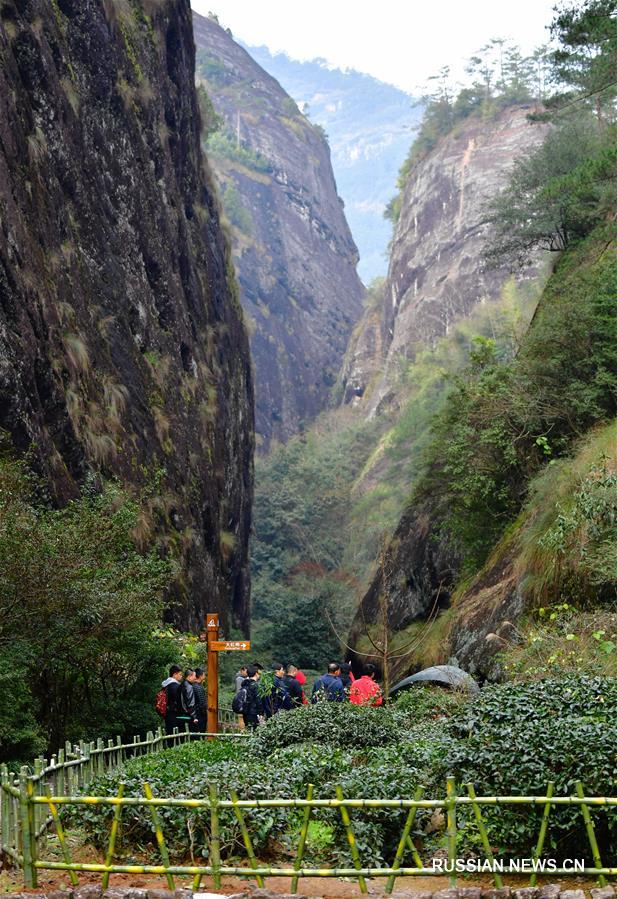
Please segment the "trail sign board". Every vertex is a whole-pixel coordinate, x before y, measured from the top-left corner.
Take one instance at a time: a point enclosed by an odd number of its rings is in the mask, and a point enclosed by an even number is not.
[[[208,649],[212,651],[248,651],[251,647],[250,641],[211,641],[208,645]]]
[[[251,647],[250,641],[246,640],[231,641],[219,640],[219,615],[215,613],[207,613],[205,621],[205,634],[207,642],[207,670],[208,674],[207,687],[207,733],[216,734],[218,730],[218,706],[219,702],[218,691],[218,653],[226,651],[248,651]]]

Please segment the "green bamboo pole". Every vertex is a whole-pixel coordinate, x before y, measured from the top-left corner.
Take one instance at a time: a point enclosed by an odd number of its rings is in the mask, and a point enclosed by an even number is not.
[[[312,810],[311,806],[307,805],[304,810],[296,859],[294,864],[294,868],[297,872],[301,869],[303,860]],[[297,892],[299,876],[294,874],[291,885],[291,893],[294,894]],[[313,798],[314,784],[308,784],[306,799],[309,803]]]
[[[54,786],[54,792],[58,793],[62,796],[65,792],[66,776],[67,769],[65,767],[66,758],[64,749],[60,749],[58,753],[58,761],[59,767]]]
[[[220,852],[219,806],[218,786],[212,782],[209,787],[211,826],[210,855],[214,885],[217,890],[221,888],[221,880],[220,869],[221,865]]]
[[[554,781],[549,781],[546,792],[547,800],[543,810],[539,834],[537,844],[532,855],[532,859],[536,861],[540,858],[543,848],[548,828],[548,823],[551,807],[551,800],[554,790]],[[537,872],[535,869],[530,878],[530,886],[535,886],[537,882]]]
[[[357,879],[359,875],[367,878],[388,877],[395,872],[398,877],[409,876],[441,876],[440,871],[430,867],[420,869],[403,867],[394,872],[392,868],[363,868],[359,870],[355,868],[303,868],[300,873],[302,877],[339,878]],[[114,865],[109,868],[111,873],[152,874],[160,875],[175,874],[186,876],[199,874],[210,875],[214,872],[211,866],[149,865]],[[73,864],[69,866],[63,862],[37,861],[35,868],[49,870],[71,870],[103,874],[108,869],[103,863],[95,863]],[[279,877],[292,878],[296,872],[293,867],[279,868],[261,866],[250,873],[254,875],[260,874],[264,877]],[[247,878],[247,867],[236,867],[221,865],[219,872],[221,876],[231,876]],[[617,867],[600,869],[588,868],[584,871],[588,875],[602,874],[613,877],[617,876]],[[552,869],[551,874],[572,876],[572,867]]]
[[[166,869],[170,867],[169,855],[155,805],[149,806],[156,837],[157,842],[163,865]],[[151,800],[153,796],[150,785],[144,782],[143,787],[144,793],[147,799]],[[167,886],[170,890],[174,890],[175,886],[173,877],[170,873],[166,873]]]
[[[494,857],[480,808],[476,800],[476,796],[474,787],[472,783],[468,783],[467,786],[468,795],[472,801],[472,807],[483,847],[487,858],[491,863],[494,870],[494,883],[497,888],[503,888],[503,881],[499,873],[493,866]]]
[[[41,782],[42,772],[46,766],[45,760],[40,757],[34,760],[34,775],[36,786],[34,789],[34,793],[39,796],[42,795],[42,786]],[[43,807],[34,806],[33,812],[34,816],[35,839],[39,831],[43,818]]]
[[[447,834],[448,844],[448,858],[451,868],[451,872],[449,876],[449,882],[451,887],[455,887],[457,880],[456,872],[454,867],[456,860],[457,850],[456,846],[457,836],[456,805],[456,795],[455,778],[448,775],[446,783]]]
[[[602,864],[598,845],[592,820],[587,804],[581,802],[581,811],[582,813],[595,867],[602,868]],[[583,799],[585,795],[583,785],[581,781],[576,781],[576,791],[579,799]],[[601,874],[598,879],[601,886],[606,886],[606,878]]]
[[[397,870],[399,869],[409,840],[411,840],[411,831],[417,812],[417,807],[413,807],[409,811],[396,852],[392,867]],[[391,894],[395,884],[396,876],[395,873],[388,878],[385,889],[386,894]],[[423,792],[423,788],[419,785],[414,792],[414,799],[419,800]]]
[[[5,851],[10,848],[12,848],[10,838],[10,804],[11,798],[5,786],[8,782],[8,769],[5,763],[0,766],[0,850]]]
[[[34,794],[33,784],[27,773],[27,769],[24,765],[20,771],[19,780],[20,800],[19,798],[21,829],[24,881],[25,887],[36,888],[37,884],[37,874],[35,866],[36,860],[36,843],[34,813],[34,805],[32,801]]]
[[[412,856],[413,861],[417,868],[423,868],[423,863],[421,859],[414,843],[410,835],[409,835],[407,839],[407,846]]]
[[[345,828],[350,849],[354,865],[357,870],[361,870],[362,866],[354,834],[351,825],[351,820],[346,806],[339,806],[342,821]],[[358,878],[359,883],[360,892],[364,894],[368,892],[365,879],[361,874]],[[340,801],[344,799],[342,787],[338,784],[335,788],[336,798]]]
[[[13,838],[13,845],[16,853],[20,857],[21,847],[20,812],[19,801],[19,789],[16,796],[14,792],[14,787],[12,782],[12,778],[8,781],[5,789],[10,790],[11,802],[11,815]]]
[[[114,856],[116,843],[123,807],[122,803],[118,803],[115,807],[113,820],[110,832],[110,837],[105,864],[110,867]],[[102,887],[103,891],[107,890],[109,883],[109,872],[105,872],[102,879]],[[118,786],[117,799],[122,800],[124,793],[125,785],[122,781]]]
[[[64,861],[68,865],[72,864],[70,853],[66,840],[65,833],[56,806],[51,799],[51,794],[49,788],[47,790],[47,799],[49,810],[54,822]],[[74,886],[78,885],[79,881],[75,871],[69,869],[69,874],[71,882]]]
[[[258,867],[257,860],[255,856],[248,828],[245,821],[244,816],[240,808],[234,803],[233,810],[240,827],[244,843],[251,868],[254,869]],[[238,803],[238,795],[235,790],[230,790],[231,802]],[[264,882],[261,876],[257,874],[256,879],[259,887],[264,887]]]

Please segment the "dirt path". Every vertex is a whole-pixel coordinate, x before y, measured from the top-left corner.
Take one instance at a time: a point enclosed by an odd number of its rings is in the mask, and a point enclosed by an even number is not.
[[[325,899],[355,899],[362,895],[357,883],[331,878],[302,878],[299,883],[299,896],[319,897]],[[0,872],[0,893],[45,893],[54,890],[71,890],[69,879],[62,872],[50,871],[39,871],[39,885],[37,890],[25,891],[20,871],[4,870]],[[399,877],[396,882],[396,892],[434,893],[449,887],[448,877],[438,876],[424,877]],[[111,874],[109,888],[117,887],[145,889],[169,889],[164,878],[135,875]],[[222,890],[215,890],[211,878],[203,877],[200,892],[217,893],[222,896],[254,891],[256,882],[238,878],[224,878]],[[581,878],[557,880],[562,890],[576,889],[588,891],[597,886],[597,881]],[[266,880],[267,889],[274,893],[290,893],[291,879],[270,877]],[[494,885],[489,877],[461,878],[457,881],[459,887],[478,887],[486,890]],[[380,896],[384,894],[386,878],[367,880],[369,895]],[[82,874],[79,879],[80,887],[89,884],[100,885],[100,875]],[[529,877],[512,877],[507,884],[514,889],[529,886]],[[191,888],[193,879],[176,877],[175,881],[178,888]],[[539,885],[544,881],[540,876]]]

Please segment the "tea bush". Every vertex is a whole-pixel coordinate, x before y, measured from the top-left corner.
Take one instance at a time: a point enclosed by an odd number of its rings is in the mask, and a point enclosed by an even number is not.
[[[216,784],[223,799],[234,789],[242,799],[304,797],[310,782],[316,798],[334,797],[337,784],[346,798],[410,798],[419,784],[427,798],[443,798],[447,774],[455,774],[461,791],[472,781],[478,795],[543,795],[549,780],[555,781],[555,795],[573,794],[577,779],[582,780],[588,795],[613,795],[617,774],[617,715],[617,679],[571,676],[487,687],[448,716],[439,714],[429,691],[421,690],[403,702],[379,709],[324,704],[281,713],[244,741],[211,744],[199,742],[128,762],[121,771],[98,778],[87,791],[99,795],[116,794],[120,781],[126,782],[126,795],[143,795],[143,781],[149,781],[155,796],[205,798],[210,783]],[[364,864],[379,865],[392,860],[407,811],[397,808],[350,810],[357,846]],[[542,809],[500,807],[484,809],[491,844],[502,857],[528,857],[536,842]],[[262,808],[244,811],[258,858],[266,859],[286,857],[298,843],[301,809]],[[210,832],[208,809],[160,808],[159,813],[172,858],[179,860],[207,857]],[[338,808],[314,809],[307,861],[351,865],[348,843]],[[551,811],[546,851],[553,856],[589,857],[586,834],[579,809],[555,808]],[[123,812],[120,853],[157,854],[149,810],[128,806]],[[425,859],[445,843],[443,815],[420,810],[415,825]],[[93,805],[72,812],[98,847],[106,844],[113,810]],[[221,810],[221,856],[228,860],[246,858],[240,831],[232,810]],[[463,805],[458,810],[459,850],[467,854],[482,853],[472,811]],[[615,843],[615,825],[603,809],[594,809],[592,813],[602,851]],[[434,693],[443,708],[454,705],[454,698]]]
[[[361,748],[373,746],[382,746],[398,742],[401,738],[400,726],[406,724],[406,717],[398,715],[389,708],[367,708],[344,703],[321,702],[314,705],[304,706],[282,715],[274,716],[256,732],[255,753],[264,757],[286,746],[292,746],[307,742],[342,748]]]
[[[506,684],[486,688],[469,708],[451,723],[452,731],[459,737],[448,757],[448,766],[462,783],[473,782],[478,795],[544,795],[549,781],[555,781],[555,795],[574,795],[576,780],[583,781],[586,795],[613,796],[617,779],[617,757],[614,749],[617,738],[617,679],[570,675],[535,682]],[[538,832],[542,809],[504,807],[486,812],[491,840],[503,851],[525,853],[533,846]],[[590,857],[581,812],[576,808],[553,808],[550,817],[546,851],[559,847],[560,855],[570,851]],[[600,842],[609,846],[617,831],[615,819],[602,810],[593,811],[593,819]]]

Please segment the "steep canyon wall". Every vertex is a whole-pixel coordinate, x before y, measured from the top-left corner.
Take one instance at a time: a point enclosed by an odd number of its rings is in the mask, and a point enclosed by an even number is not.
[[[200,627],[207,606],[247,631],[249,610],[247,553],[252,487],[253,411],[249,349],[212,183],[201,153],[199,116],[194,85],[194,49],[189,0],[4,0],[1,6],[0,71],[0,428],[9,433],[17,451],[30,451],[56,502],[68,501],[91,474],[114,478],[146,493],[145,523],[181,561],[172,619],[184,626]]]

